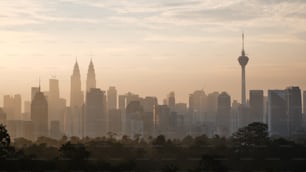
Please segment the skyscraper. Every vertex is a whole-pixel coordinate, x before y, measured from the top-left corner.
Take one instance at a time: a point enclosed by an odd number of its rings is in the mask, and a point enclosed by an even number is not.
[[[287,99],[287,111],[289,127],[289,136],[292,136],[297,133],[296,132],[300,130],[302,126],[302,106],[301,95],[301,91],[299,87],[288,87],[287,89],[286,87]]]
[[[250,108],[250,122],[263,122],[264,116],[264,94],[263,90],[250,90],[249,94],[250,98],[249,104]]]
[[[282,90],[268,90],[268,120],[269,134],[273,136],[289,137],[289,134],[288,117],[286,112],[287,106],[287,100],[286,91]]]
[[[79,67],[77,61],[76,62],[74,66],[73,73],[71,77],[71,81],[70,108],[70,112],[69,116],[67,120],[69,120],[68,125],[68,134],[72,136],[76,136],[81,137],[83,132],[83,108],[84,98],[83,93],[81,90],[81,79]]]
[[[167,95],[166,104],[170,109],[170,111],[175,111],[175,94],[173,91],[171,92]]]
[[[108,126],[107,127],[106,107],[106,99],[105,92],[99,89],[93,88],[91,88],[87,93],[86,97],[85,114],[85,118],[84,116],[85,122],[85,136],[92,137],[100,137],[104,135],[106,135]]]
[[[39,90],[40,91],[36,93],[32,101],[31,106],[31,119],[33,123],[34,131],[34,137],[36,138],[42,136],[48,136],[48,105],[47,100],[44,94]]]
[[[108,102],[107,100],[108,106],[108,110],[112,110],[117,109],[117,91],[115,87],[109,87],[109,88],[107,92],[107,98]]]
[[[241,64],[242,74],[242,79],[241,96],[241,104],[244,106],[246,106],[246,87],[245,72],[245,68],[249,60],[250,59],[246,56],[244,48],[244,34],[242,34],[242,51],[241,55],[238,59],[240,66]]]
[[[37,92],[39,92],[39,87],[32,87],[31,90],[31,102],[33,100]]]
[[[86,84],[86,92],[89,92],[91,88],[96,88],[96,79],[94,66],[92,61],[91,59],[88,69]]]
[[[21,97],[18,93],[18,95],[11,96],[9,95],[5,95],[3,101],[3,109],[7,115],[7,119],[10,120],[20,120],[21,118]]]
[[[64,129],[64,114],[66,106],[66,100],[60,98],[59,85],[59,81],[56,79],[50,79],[49,82],[49,86],[48,103],[48,107],[49,123],[49,125],[51,121],[58,121],[60,128],[59,128],[63,133]]]
[[[217,133],[222,136],[230,136],[231,132],[231,98],[226,92],[222,92],[218,97],[218,107],[216,119],[216,123]]]

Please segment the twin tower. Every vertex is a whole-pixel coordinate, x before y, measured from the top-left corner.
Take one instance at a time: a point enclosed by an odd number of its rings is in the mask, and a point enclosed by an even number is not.
[[[79,66],[77,60],[74,66],[73,73],[71,77],[71,86],[70,103],[70,107],[82,107],[82,106],[84,102],[84,97],[83,93],[81,89],[81,78]],[[92,88],[96,88],[96,78],[94,66],[92,60],[91,60],[89,65],[88,70],[86,82],[86,92],[87,92]]]

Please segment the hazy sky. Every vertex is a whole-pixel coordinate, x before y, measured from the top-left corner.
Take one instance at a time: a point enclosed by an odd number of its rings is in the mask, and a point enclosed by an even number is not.
[[[1,76],[0,95],[20,93],[24,99],[30,99],[30,86],[36,86],[40,76],[44,90],[48,90],[48,81],[53,75],[59,79],[62,97],[69,98],[70,77],[76,56],[79,62],[84,87],[88,64],[92,56],[95,66],[98,86],[104,90],[111,86],[116,86],[120,95],[130,90],[143,96],[157,95],[161,104],[163,98],[171,91],[175,91],[178,101],[188,101],[188,94],[198,89],[203,89],[207,92],[216,91],[226,91],[232,95],[232,99],[240,99],[240,81],[241,73],[237,59],[241,52],[241,31],[246,33],[246,52],[250,59],[247,69],[247,89],[266,89],[284,88],[291,85],[297,85],[306,89],[306,0],[172,0],[34,0],[0,0],[0,70]]]

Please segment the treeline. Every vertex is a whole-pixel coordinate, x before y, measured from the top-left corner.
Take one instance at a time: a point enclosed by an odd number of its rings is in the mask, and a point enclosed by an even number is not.
[[[152,138],[144,139],[138,136],[132,138],[125,136],[118,140],[112,133],[107,137],[91,139],[87,138],[81,139],[74,137],[70,138],[64,137],[59,140],[56,140],[45,137],[40,137],[34,142],[21,138],[16,139],[11,143],[9,135],[3,125],[0,125],[0,171],[119,171],[170,171],[168,172],[183,171],[193,172],[202,171],[301,171],[306,170],[306,148],[303,142],[299,143],[281,138],[269,138],[267,125],[260,123],[253,123],[245,127],[240,129],[229,138],[224,138],[217,136],[210,138],[204,135],[196,137],[187,136],[182,139],[167,139],[162,135]]]

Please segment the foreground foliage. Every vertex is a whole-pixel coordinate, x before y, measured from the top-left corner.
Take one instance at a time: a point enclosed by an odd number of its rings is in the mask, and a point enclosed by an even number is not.
[[[245,127],[240,129],[229,138],[224,138],[217,136],[209,138],[205,135],[195,137],[187,136],[181,140],[175,139],[168,139],[162,135],[155,138],[143,139],[138,136],[132,139],[127,136],[117,139],[111,135],[107,137],[91,139],[87,138],[81,139],[74,137],[70,138],[64,137],[60,140],[56,140],[44,137],[39,138],[35,143],[22,138],[16,139],[12,145],[9,136],[4,126],[0,124],[0,149],[1,155],[0,170],[17,171],[125,171],[167,171],[171,172],[180,171],[188,171],[192,172],[201,171],[300,171],[305,170],[306,152],[306,147],[302,144],[298,144],[292,141],[280,138],[278,139],[272,139],[268,137],[267,125],[260,123],[253,123]]]

